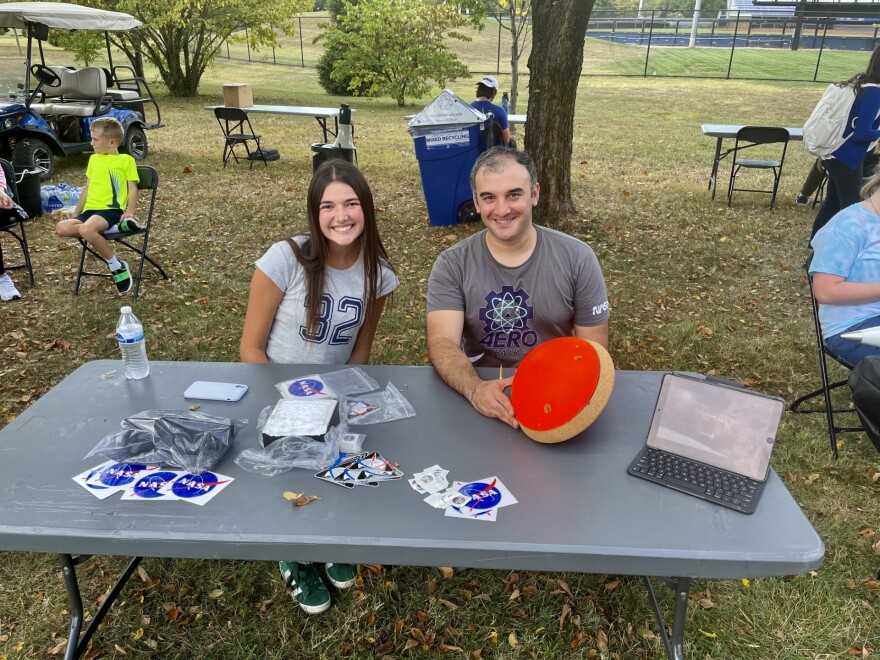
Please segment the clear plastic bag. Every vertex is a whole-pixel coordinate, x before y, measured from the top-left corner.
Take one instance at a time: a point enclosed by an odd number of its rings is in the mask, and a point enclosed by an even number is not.
[[[340,396],[371,391],[379,388],[379,383],[372,378],[362,369],[355,367],[340,370],[323,374],[314,374],[278,383],[274,385],[285,399],[298,399],[314,397],[321,397],[336,398]]]
[[[244,470],[271,477],[288,471],[294,468],[304,468],[312,470],[320,470],[323,466],[335,462],[339,456],[339,446],[337,437],[328,433],[323,441],[315,438],[291,436],[275,441],[268,446],[257,449],[245,449],[235,459],[235,463]]]
[[[136,460],[148,464],[170,463],[179,466],[196,475],[211,469],[227,451],[235,435],[247,424],[247,420],[233,420],[194,411],[147,410],[125,419],[121,422],[122,430],[106,435],[85,458],[97,455],[113,460],[122,461]]]
[[[258,418],[257,430],[261,433],[261,444],[265,447],[276,441],[286,437],[297,436],[317,436],[325,434],[336,407],[335,399],[289,400],[281,399],[277,403],[262,410]]]
[[[350,425],[362,425],[388,422],[417,415],[412,406],[393,384],[389,382],[385,390],[353,397],[342,396],[339,401],[340,422],[344,422]]]
[[[355,454],[360,452],[366,436],[365,434],[349,432],[347,422],[340,422],[339,424],[330,428],[325,437],[332,438],[338,442],[340,453],[351,454]]]

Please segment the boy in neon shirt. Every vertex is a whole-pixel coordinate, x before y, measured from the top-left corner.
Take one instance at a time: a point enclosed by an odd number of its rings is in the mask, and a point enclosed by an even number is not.
[[[117,259],[109,242],[101,234],[117,225],[120,231],[143,229],[134,214],[137,202],[137,186],[139,179],[135,160],[128,154],[119,154],[118,147],[124,136],[123,128],[117,120],[109,117],[95,119],[90,125],[92,146],[94,153],[89,160],[86,173],[87,182],[82,191],[73,218],[56,223],[56,233],[60,236],[82,238],[107,262],[119,294],[131,290],[132,279],[128,263]],[[59,212],[55,211],[52,216],[59,217]]]

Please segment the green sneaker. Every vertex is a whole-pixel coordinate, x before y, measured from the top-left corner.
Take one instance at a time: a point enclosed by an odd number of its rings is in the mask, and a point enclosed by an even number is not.
[[[308,614],[316,614],[326,611],[331,605],[330,595],[318,572],[312,563],[305,563],[280,561],[279,566],[282,577],[290,591],[292,599]]]
[[[341,564],[325,563],[325,572],[331,584],[338,589],[345,589],[354,585],[357,575],[357,569],[355,565],[349,564]]]
[[[137,218],[130,217],[118,223],[119,232],[131,233],[143,231],[144,227]]]

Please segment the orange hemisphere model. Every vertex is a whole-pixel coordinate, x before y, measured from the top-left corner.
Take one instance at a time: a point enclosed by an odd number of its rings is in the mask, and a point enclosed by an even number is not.
[[[594,342],[574,337],[562,337],[543,343],[528,354],[518,367],[513,379],[511,397],[515,415],[523,431],[532,439],[544,443],[558,443],[574,437],[595,421],[609,400],[614,385],[614,366],[610,356],[604,347]]]

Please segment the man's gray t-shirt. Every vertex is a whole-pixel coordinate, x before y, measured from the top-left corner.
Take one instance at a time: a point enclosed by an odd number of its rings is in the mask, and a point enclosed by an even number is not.
[[[440,254],[433,267],[428,284],[427,311],[449,310],[464,311],[463,348],[469,358],[481,357],[474,362],[478,366],[516,366],[531,349],[547,340],[571,335],[574,326],[594,326],[606,322],[609,317],[606,287],[599,263],[592,249],[582,241],[557,231],[537,226],[537,242],[533,253],[525,263],[517,267],[505,267],[493,258],[486,244],[486,230],[468,238]]]
[[[340,270],[326,266],[325,271],[323,302],[317,333],[311,337],[306,329],[306,284],[305,273],[287,241],[274,243],[256,263],[256,267],[269,277],[284,294],[275,316],[266,347],[266,355],[271,363],[287,363],[346,364],[351,354],[359,330],[366,318],[368,305],[364,300],[364,267],[362,253],[349,269]],[[377,289],[378,298],[387,295],[397,288],[399,281],[393,271],[383,265]],[[300,245],[306,240],[306,236],[298,236],[293,239]]]

